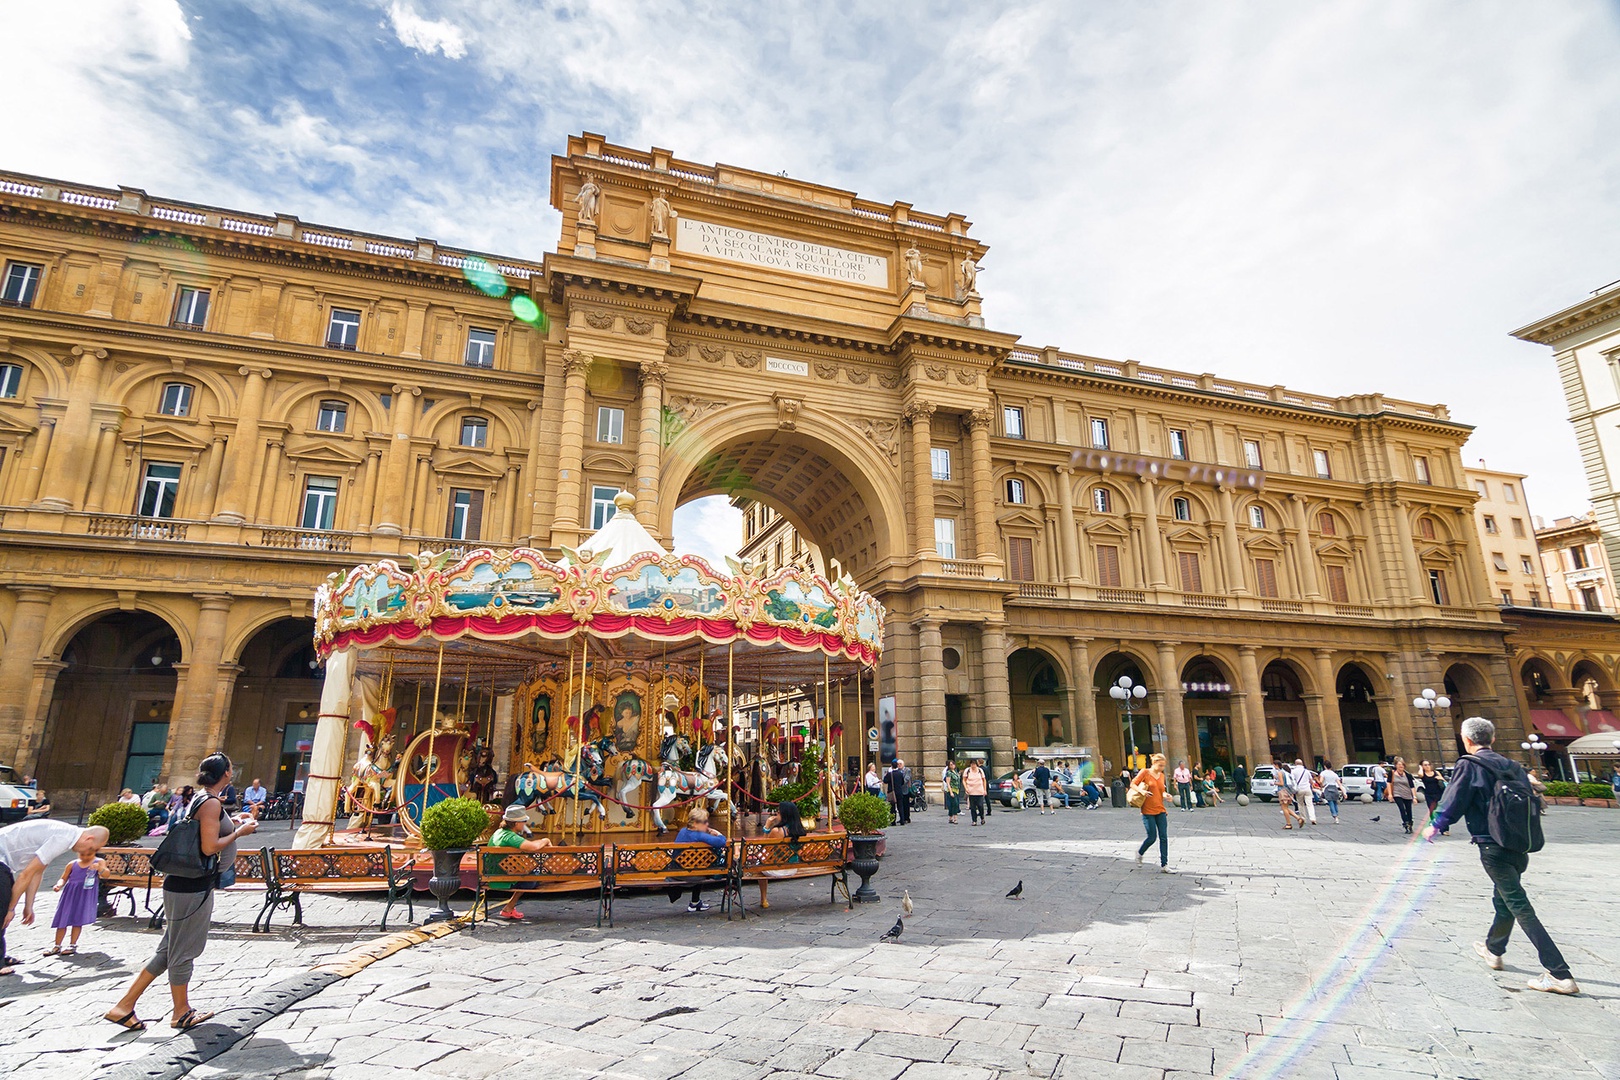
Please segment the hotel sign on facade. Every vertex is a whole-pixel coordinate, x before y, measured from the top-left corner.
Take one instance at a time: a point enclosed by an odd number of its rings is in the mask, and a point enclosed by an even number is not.
[[[676,247],[682,253],[882,289],[890,287],[887,258],[855,251],[681,217],[677,219]]]

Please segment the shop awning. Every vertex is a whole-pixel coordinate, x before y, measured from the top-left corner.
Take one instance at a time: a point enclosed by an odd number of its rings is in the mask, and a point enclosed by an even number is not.
[[[1562,710],[1532,709],[1531,714],[1532,724],[1537,732],[1548,737],[1560,739],[1572,739],[1580,737],[1582,733],[1572,720]]]
[[[1620,732],[1620,719],[1612,712],[1605,710],[1589,710],[1585,715],[1584,719],[1588,732],[1593,734],[1605,732]]]

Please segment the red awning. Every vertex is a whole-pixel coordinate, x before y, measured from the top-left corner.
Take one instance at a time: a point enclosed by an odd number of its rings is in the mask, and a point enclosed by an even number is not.
[[[1531,718],[1534,729],[1545,736],[1561,739],[1577,739],[1582,734],[1573,721],[1561,710],[1532,709]]]
[[[1589,710],[1584,717],[1588,733],[1593,734],[1605,732],[1620,732],[1620,720],[1614,713],[1604,710]]]

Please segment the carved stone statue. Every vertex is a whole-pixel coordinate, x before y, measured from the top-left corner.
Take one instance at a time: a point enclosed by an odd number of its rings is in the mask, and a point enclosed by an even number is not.
[[[976,281],[979,268],[975,262],[973,254],[969,252],[964,257],[960,265],[960,270],[964,295],[976,293]]]
[[[584,182],[575,196],[575,200],[578,211],[578,224],[594,226],[599,208],[601,189],[591,174],[585,174]]]
[[[911,285],[923,285],[923,260],[920,252],[913,242],[904,253],[904,264],[908,280]]]
[[[650,204],[649,211],[651,222],[651,233],[654,238],[667,238],[670,222],[675,215],[668,201],[661,192],[656,192]]]

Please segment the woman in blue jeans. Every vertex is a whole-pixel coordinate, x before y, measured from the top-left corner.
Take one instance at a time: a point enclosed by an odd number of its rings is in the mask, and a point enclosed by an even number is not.
[[[1135,788],[1144,792],[1145,797],[1141,805],[1142,818],[1146,836],[1136,854],[1136,863],[1141,866],[1145,854],[1157,839],[1159,846],[1161,872],[1168,873],[1168,853],[1167,814],[1164,802],[1165,788],[1164,768],[1166,760],[1164,754],[1154,754],[1151,760],[1151,767],[1138,774],[1133,784]]]

